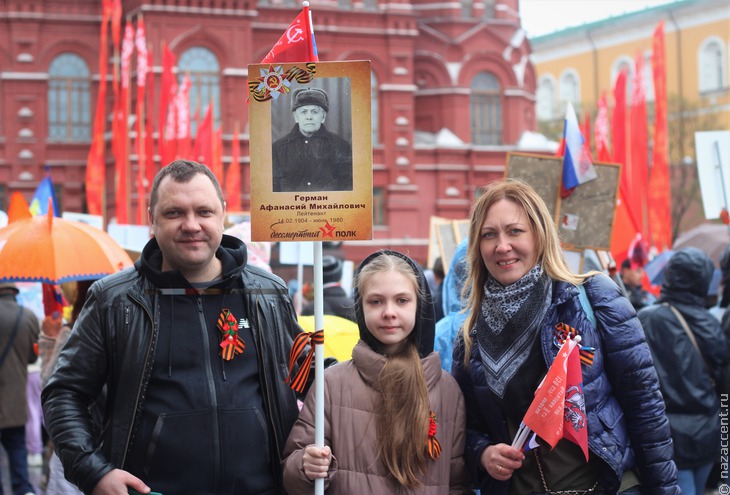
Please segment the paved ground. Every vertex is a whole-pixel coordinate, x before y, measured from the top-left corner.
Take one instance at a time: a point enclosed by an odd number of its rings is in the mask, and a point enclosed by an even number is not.
[[[7,495],[11,495],[12,493],[10,486],[8,472],[7,457],[4,450],[0,446],[0,468],[1,472],[3,493]],[[39,488],[42,474],[40,467],[29,467],[29,473],[31,482],[36,488],[36,495],[55,495],[50,493],[46,493]],[[707,490],[704,495],[718,495],[720,491],[716,490]]]
[[[0,470],[2,481],[2,490],[0,493],[7,495],[12,495],[12,491],[10,485],[7,456],[4,449],[0,445]],[[39,488],[42,474],[42,467],[31,467],[29,471],[30,480],[36,489],[36,495],[52,495],[54,494],[45,494],[45,492]]]

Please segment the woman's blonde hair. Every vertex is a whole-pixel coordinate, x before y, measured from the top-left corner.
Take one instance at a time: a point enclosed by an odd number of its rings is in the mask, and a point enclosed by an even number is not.
[[[576,274],[571,271],[564,258],[556,225],[544,201],[531,186],[519,180],[507,178],[495,181],[489,184],[484,193],[471,208],[467,260],[470,272],[462,294],[468,299],[469,314],[462,328],[465,347],[465,364],[468,368],[472,342],[470,332],[481,313],[481,307],[484,295],[483,289],[489,274],[480,252],[481,230],[485,218],[492,205],[502,200],[508,200],[519,206],[526,214],[535,239],[536,260],[551,279],[567,282],[577,286],[583,283],[585,279],[597,273]]]
[[[386,355],[387,359],[378,379],[378,392],[381,403],[376,406],[376,419],[377,443],[380,455],[388,471],[399,484],[411,488],[422,485],[419,476],[423,473],[427,460],[426,443],[428,436],[430,409],[427,386],[417,347],[413,338],[415,327],[399,351]],[[416,311],[420,311],[424,298],[420,290],[417,276],[407,261],[394,255],[384,254],[375,258],[359,271],[355,282],[358,296],[355,304],[362,307],[364,295],[368,285],[374,276],[389,272],[401,273],[412,282],[418,302]]]

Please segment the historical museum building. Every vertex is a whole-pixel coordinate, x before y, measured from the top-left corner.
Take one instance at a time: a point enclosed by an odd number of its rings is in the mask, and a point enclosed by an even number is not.
[[[423,262],[428,248],[430,217],[464,219],[479,187],[503,174],[506,154],[516,149],[524,130],[536,130],[535,103],[536,76],[530,57],[530,46],[520,25],[518,0],[468,0],[447,3],[428,0],[312,0],[311,7],[320,61],[370,60],[372,69],[374,240],[345,243],[342,248],[348,258],[357,260],[377,247],[401,248]],[[0,7],[0,113],[0,208],[6,209],[9,194],[19,190],[29,200],[48,166],[63,211],[85,212],[85,169],[92,139],[95,108],[100,85],[107,85],[105,140],[105,221],[114,221],[117,205],[115,166],[111,145],[112,79],[120,54],[109,36],[109,63],[105,80],[100,80],[101,0],[6,0]],[[123,0],[122,28],[143,18],[152,62],[155,102],[145,110],[153,116],[154,166],[162,165],[157,146],[160,134],[156,104],[160,96],[164,43],[175,56],[178,82],[187,74],[191,80],[189,114],[200,116],[210,103],[215,124],[222,129],[222,163],[229,168],[235,129],[241,142],[241,198],[244,211],[249,205],[247,65],[260,62],[301,10],[301,5],[288,0]],[[139,157],[130,145],[128,173],[130,218],[138,219],[135,180]],[[135,91],[128,102],[130,142],[135,142]],[[136,62],[132,57],[130,87],[136,85]],[[591,78],[584,76],[581,88],[592,88]],[[721,45],[727,65],[727,36]]]

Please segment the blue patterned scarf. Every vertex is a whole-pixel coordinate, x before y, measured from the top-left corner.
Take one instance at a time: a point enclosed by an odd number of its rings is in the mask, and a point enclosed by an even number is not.
[[[487,384],[496,395],[502,398],[508,383],[528,357],[533,343],[539,332],[537,331],[552,297],[552,284],[550,279],[538,264],[519,280],[507,286],[502,285],[490,276],[485,284],[481,312],[482,317],[477,319],[476,328],[476,337],[482,362],[486,372]]]

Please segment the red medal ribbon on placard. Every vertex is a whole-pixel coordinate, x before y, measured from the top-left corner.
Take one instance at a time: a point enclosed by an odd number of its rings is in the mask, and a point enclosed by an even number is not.
[[[218,318],[217,327],[223,334],[220,346],[222,349],[222,356],[224,360],[228,361],[232,360],[235,355],[243,353],[245,348],[245,344],[238,334],[238,324],[234,315],[227,309],[222,309],[221,313]]]

